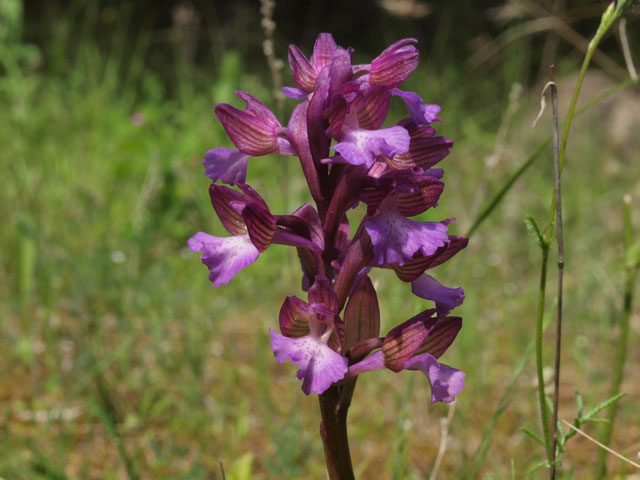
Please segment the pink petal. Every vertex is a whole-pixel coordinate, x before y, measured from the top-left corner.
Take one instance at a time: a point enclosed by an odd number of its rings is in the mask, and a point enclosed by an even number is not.
[[[379,130],[367,130],[359,128],[348,129],[342,141],[331,148],[338,151],[347,162],[354,165],[362,165],[366,168],[370,168],[374,163],[378,155],[383,155],[387,157],[392,157],[397,154],[406,152],[410,144],[410,138],[408,132],[402,127],[397,126]]]
[[[278,131],[281,126],[274,114],[263,104],[246,92],[235,92],[247,105],[247,109],[243,111],[227,104],[217,104],[214,110],[216,115],[234,144],[239,150],[248,155],[259,156],[276,152],[278,148]]]
[[[464,299],[464,290],[461,288],[450,288],[441,284],[428,274],[424,274],[412,281],[412,292],[416,295],[425,299],[434,301],[440,315],[446,315],[454,308],[462,303]]]
[[[240,270],[253,263],[258,258],[259,253],[247,234],[222,238],[209,235],[205,233],[199,232],[188,240],[189,249],[194,252],[202,252],[201,258],[202,262],[209,268],[210,272],[209,278],[214,286],[218,287],[229,282]]]
[[[348,370],[348,360],[330,348],[323,340],[312,335],[296,338],[285,337],[270,329],[271,341],[271,346],[277,361],[281,363],[287,360],[300,367],[296,375],[299,379],[303,380],[302,389],[305,394],[313,393],[320,394],[327,390],[333,383],[342,379]]]
[[[431,255],[448,242],[447,229],[446,225],[442,223],[412,221],[400,214],[393,206],[392,202],[384,201],[380,209],[380,213],[374,217],[366,219],[364,225],[370,237],[374,248],[374,255],[379,265],[387,263],[395,263],[401,265],[412,260],[414,254],[419,253],[425,256]]]
[[[226,184],[234,185],[238,183],[243,183],[246,181],[247,165],[249,156],[239,151],[225,148],[215,148],[206,152],[204,160],[205,171],[205,175],[215,182],[219,180]]]
[[[418,370],[422,371],[427,377],[431,385],[432,397],[432,403],[439,402],[450,403],[455,401],[455,396],[463,390],[464,384],[465,373],[447,365],[438,363],[434,356],[428,354],[424,354],[411,358],[405,365],[405,369]]]

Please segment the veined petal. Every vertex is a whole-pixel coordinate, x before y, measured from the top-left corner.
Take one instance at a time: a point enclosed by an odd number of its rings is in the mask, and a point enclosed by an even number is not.
[[[352,78],[351,57],[352,52],[341,47],[336,47],[332,57],[329,69],[329,77],[330,91],[333,92],[337,89],[344,83],[348,81]]]
[[[438,362],[435,357],[427,353],[425,353],[411,358],[404,364],[401,370],[419,370],[423,372],[427,378],[430,384],[432,395],[432,403],[438,402],[449,403],[453,402],[456,396],[463,390],[464,386],[465,373],[447,365]],[[355,364],[350,366],[347,373],[344,378],[350,379],[368,371],[385,369],[383,351],[377,351]]]
[[[311,64],[319,71],[321,70],[326,66],[330,64],[337,46],[331,34],[327,33],[320,33],[317,38],[314,46],[313,53],[310,59]]]
[[[242,235],[246,233],[247,229],[245,222],[237,208],[234,208],[234,204],[247,204],[247,197],[241,193],[228,187],[214,184],[210,184],[209,193],[212,205],[224,227],[233,235]]]
[[[455,396],[459,394],[464,388],[464,379],[466,374],[462,371],[438,362],[432,355],[426,353],[412,358],[405,364],[404,369],[419,370],[423,372],[428,379],[431,386],[432,398],[432,403],[438,402],[449,403],[455,401]]]
[[[417,351],[434,328],[438,320],[434,315],[435,309],[428,309],[397,326],[386,334],[382,348],[385,366],[394,371],[399,371],[403,369],[405,364]]]
[[[311,304],[321,304],[327,307],[330,313],[337,313],[338,302],[337,297],[328,279],[323,275],[317,275],[315,281],[308,293],[308,299]]]
[[[397,126],[379,130],[367,130],[359,128],[348,129],[342,141],[332,147],[335,150],[349,163],[355,165],[362,165],[367,169],[371,167],[379,154],[388,157],[408,151],[410,140],[408,132],[403,127]]]
[[[445,352],[455,339],[462,326],[462,318],[458,317],[438,317],[436,324],[422,344],[416,351],[415,355],[426,353],[433,355],[437,359]]]
[[[293,44],[289,46],[288,55],[289,64],[293,75],[294,81],[302,91],[309,93],[313,91],[317,74],[316,70],[312,64],[300,50],[297,46]]]
[[[433,122],[437,119],[437,115],[442,108],[438,105],[425,104],[421,97],[417,93],[409,91],[403,91],[397,88],[391,89],[391,94],[398,96],[403,99],[409,111],[412,120],[418,125],[427,125]]]
[[[412,137],[408,151],[391,157],[386,160],[389,166],[394,169],[402,170],[416,168],[428,169],[442,160],[450,153],[453,145],[452,141],[444,137],[438,136],[421,136],[417,137]]]
[[[364,129],[373,130],[379,129],[383,124],[388,112],[391,96],[387,90],[381,87],[374,87],[367,92],[354,106],[357,110],[356,112],[359,126]]]
[[[415,253],[419,252],[426,256],[434,253],[448,242],[447,229],[445,223],[420,222],[409,219],[400,214],[398,210],[392,207],[392,202],[386,201],[382,204],[379,214],[371,218],[366,219],[364,223],[365,228],[371,238],[375,258],[379,265],[387,263],[394,263],[401,265],[412,260]]]
[[[453,236],[449,236],[449,241],[445,246],[441,247],[433,254],[429,256],[417,255],[409,262],[402,266],[398,265],[391,265],[399,278],[403,281],[410,282],[416,279],[426,270],[437,266],[445,262],[467,246],[468,242],[468,238]]]
[[[260,252],[265,251],[271,243],[277,228],[275,217],[262,207],[255,204],[248,204],[242,210],[242,216],[247,226],[247,231],[250,238],[253,243]]]
[[[415,183],[415,191],[411,192],[401,192],[396,194],[395,204],[400,214],[406,217],[416,216],[437,204],[438,199],[444,188],[444,184],[433,177],[425,177]]]
[[[214,111],[234,144],[239,150],[248,155],[259,156],[276,152],[278,148],[278,130],[281,126],[274,114],[263,104],[246,92],[235,92],[247,105],[247,109],[243,111],[227,104],[216,104]]]
[[[462,303],[464,299],[464,290],[461,288],[452,288],[446,287],[440,283],[428,274],[424,274],[412,281],[412,292],[416,295],[425,299],[435,301],[439,315],[446,315],[454,308]]]
[[[249,155],[232,149],[222,148],[216,148],[207,151],[204,158],[205,174],[208,177],[214,182],[221,181],[227,184],[234,185],[238,183],[244,183],[246,180],[247,166]]]
[[[248,234],[222,238],[212,236],[202,232],[199,232],[188,240],[189,249],[194,252],[202,252],[201,258],[202,262],[209,268],[210,272],[209,278],[214,286],[218,287],[229,282],[240,270],[253,263],[259,257],[259,251],[253,244],[249,238]]]
[[[271,346],[277,361],[281,363],[287,360],[300,367],[296,375],[299,379],[303,380],[302,389],[305,394],[313,393],[320,394],[327,390],[333,383],[342,379],[348,369],[348,360],[330,348],[323,339],[312,335],[296,338],[285,337],[270,329],[271,341]]]
[[[309,319],[310,313],[308,304],[302,300],[294,296],[286,297],[279,314],[279,320],[280,330],[288,337],[301,337],[309,334]]]
[[[388,88],[392,88],[396,87],[400,84],[414,71],[418,64],[419,54],[417,49],[408,43],[416,43],[418,40],[409,38],[398,41],[390,46],[371,62],[369,74],[369,81],[372,85],[375,84],[383,85]]]

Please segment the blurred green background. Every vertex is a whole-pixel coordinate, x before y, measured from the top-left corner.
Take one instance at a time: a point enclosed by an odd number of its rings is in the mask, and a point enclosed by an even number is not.
[[[284,295],[302,296],[295,257],[283,247],[274,247],[224,288],[213,288],[197,255],[186,250],[186,239],[198,231],[225,235],[210,205],[201,159],[208,148],[232,145],[212,113],[215,102],[236,102],[233,90],[246,90],[277,110],[272,79],[262,48],[264,35],[259,1],[0,1],[0,336],[0,476],[7,479],[221,479],[220,461],[229,480],[257,478],[325,478],[316,398],[303,396],[291,364],[276,364],[268,344],[268,328],[274,328]],[[457,218],[450,231],[463,235],[487,201],[551,131],[548,117],[531,129],[550,63],[556,63],[562,112],[566,112],[582,57],[606,4],[592,1],[497,1],[422,2],[411,0],[297,2],[289,0],[276,3],[274,47],[285,85],[293,85],[286,63],[287,44],[296,43],[308,55],[318,32],[331,31],[339,44],[356,48],[356,62],[366,62],[392,42],[408,36],[418,37],[422,64],[404,86],[443,108],[438,132],[456,141],[453,152],[443,163],[447,185],[435,215]],[[522,478],[544,453],[520,428],[538,429],[533,362],[523,354],[533,338],[540,252],[523,225],[525,215],[545,220],[552,191],[551,149],[546,150],[474,235],[467,249],[434,273],[445,285],[465,287],[464,328],[443,361],[467,372],[467,385],[455,406],[439,478],[512,478]],[[622,195],[630,192],[636,230],[640,230],[640,94],[631,87],[613,94],[578,120],[570,140],[564,178],[566,320],[560,417],[570,421],[575,415],[574,391],[580,391],[589,407],[607,397],[623,286]],[[429,479],[441,441],[441,419],[452,413],[446,405],[430,405],[428,384],[419,374],[376,372],[359,379],[349,423],[353,460],[360,478]],[[247,181],[264,196],[274,213],[287,213],[308,200],[302,176],[294,158],[252,158]],[[632,458],[640,450],[639,309],[634,309],[625,390],[611,447]],[[603,41],[580,97],[584,103],[629,77],[616,29]],[[382,310],[383,332],[425,308],[391,272],[374,272]],[[588,478],[594,467],[598,447],[578,436],[564,459],[563,478]],[[492,428],[484,463],[474,453],[507,385],[522,360],[527,360],[506,409]],[[626,15],[629,44],[637,64],[640,53],[637,6]],[[610,478],[622,478],[633,470],[610,458]],[[287,99],[280,112],[283,123],[296,103]],[[402,108],[394,103],[390,121],[402,117]],[[548,312],[553,316],[553,279]]]

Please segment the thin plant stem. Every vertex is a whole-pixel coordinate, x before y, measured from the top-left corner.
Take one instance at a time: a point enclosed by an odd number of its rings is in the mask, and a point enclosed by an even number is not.
[[[276,5],[276,0],[261,0],[261,23],[264,31],[263,52],[267,61],[271,75],[273,87],[273,94],[276,104],[276,115],[281,119],[284,112],[284,104],[285,96],[282,90],[283,85],[281,71],[283,63],[275,54],[274,35],[276,28],[276,24],[273,18]],[[284,205],[285,211],[289,211],[290,197],[289,187],[290,183],[289,179],[288,162],[285,157],[282,161],[282,182],[281,186],[284,198]]]
[[[624,304],[622,314],[620,320],[620,328],[617,345],[615,366],[609,394],[609,398],[613,397],[619,394],[624,372],[624,367],[626,359],[632,307],[633,294],[635,287],[638,269],[637,265],[627,265],[625,269],[626,271],[626,278],[624,296]],[[633,241],[630,206],[631,202],[630,197],[626,194],[624,204],[624,234],[625,252],[628,252],[632,245]],[[606,445],[610,445],[617,409],[617,401],[608,410],[607,418],[608,422],[603,426],[600,438],[600,442]],[[606,450],[600,450],[598,457],[596,479],[602,479],[606,472]]]
[[[626,66],[630,76],[633,80],[637,80],[638,75],[633,62],[633,57],[632,57],[627,34],[626,29],[626,18],[623,17],[619,23],[619,31],[621,44]]]
[[[557,229],[558,249],[558,300],[554,389],[553,434],[551,446],[545,430],[545,443],[550,464],[550,479],[555,480],[556,473],[557,416],[558,412],[560,365],[562,321],[562,285],[564,269],[561,206],[561,193],[560,180],[566,156],[567,143],[576,109],[577,101],[586,73],[592,57],[605,34],[626,8],[628,1],[612,2],[603,13],[600,24],[594,37],[590,42],[580,70],[578,80],[570,104],[569,110],[563,132],[562,142],[558,153],[557,140],[557,90],[553,84],[551,91],[554,104],[554,173],[555,194],[552,198],[548,224],[544,236],[544,244],[548,245],[550,240],[553,235],[554,221]],[[540,411],[546,413],[546,406],[544,402],[544,386],[539,385]],[[538,368],[539,383],[541,379],[541,366],[539,363]],[[545,415],[542,415],[543,431],[546,424]],[[539,362],[541,362],[541,345],[540,352]]]
[[[544,438],[546,452],[548,461],[551,462],[551,435],[549,427],[548,410],[546,402],[544,377],[543,372],[543,359],[542,355],[544,312],[545,307],[546,291],[547,270],[549,247],[549,243],[541,243],[542,254],[540,280],[538,296],[536,333],[536,361],[538,385],[538,396],[542,427]]]
[[[561,175],[566,155],[566,147],[573,120],[580,91],[590,62],[600,42],[609,29],[620,16],[630,1],[626,1],[612,2],[607,8],[602,16],[601,22],[594,37],[590,42],[580,70],[577,83],[573,93],[563,132],[559,156],[559,171]],[[555,195],[552,199],[549,218],[549,223],[544,235],[548,240],[553,234],[553,227],[556,214],[556,199]]]
[[[542,154],[551,141],[550,135],[536,146],[526,159],[495,194],[483,209],[479,212],[471,226],[467,231],[465,236],[470,237],[475,233],[480,226],[492,213],[515,183]],[[597,105],[603,100],[617,92],[632,85],[637,85],[639,78],[627,80],[618,84],[595,97],[582,107],[576,111],[575,115],[579,116]]]
[[[441,418],[441,436],[439,448],[437,457],[430,475],[428,480],[436,480],[442,460],[446,451],[448,439],[449,430],[451,422],[453,418],[455,411],[455,402],[450,404],[448,413],[447,417]]]
[[[562,338],[562,321],[563,287],[564,258],[562,216],[561,191],[561,174],[559,168],[559,140],[558,117],[558,94],[556,84],[553,82],[555,74],[552,65],[551,72],[552,82],[550,82],[550,87],[552,103],[553,146],[554,162],[554,184],[556,204],[556,220],[558,257],[557,264],[558,268],[557,301],[557,318],[556,341],[555,363],[554,374],[554,405],[552,427],[552,432],[551,469],[550,478],[554,480],[556,475],[556,453],[557,437],[558,433],[557,428],[559,401],[561,350]]]
[[[355,480],[350,455],[347,431],[347,415],[351,397],[346,402],[341,397],[340,389],[346,386],[339,387],[334,385],[319,396],[319,401],[322,419],[320,429],[323,442],[328,473],[331,480]]]

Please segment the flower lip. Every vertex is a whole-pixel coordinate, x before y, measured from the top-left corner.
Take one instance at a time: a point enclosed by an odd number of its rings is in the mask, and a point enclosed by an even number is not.
[[[300,367],[296,375],[298,379],[303,380],[302,389],[305,394],[322,394],[334,383],[342,379],[348,370],[348,360],[332,349],[327,345],[327,340],[324,336],[319,337],[312,333],[303,337],[295,338],[284,337],[270,328],[271,346],[277,361],[281,363],[288,359],[295,365]]]
[[[379,266],[386,264],[394,264],[402,265],[411,261],[416,253],[420,253],[425,256],[431,255],[448,242],[446,222],[420,222],[409,219],[402,215],[397,207],[395,199],[391,197],[383,201],[377,214],[373,217],[367,218],[364,222],[364,227],[371,239],[373,245],[375,258]]]
[[[188,240],[188,246],[191,251],[196,252],[202,252],[201,258],[202,262],[209,268],[210,272],[209,278],[214,286],[218,287],[228,284],[231,279],[242,269],[255,262],[259,255],[259,251],[253,244],[247,234],[223,238],[211,236],[205,233],[199,232]]]

